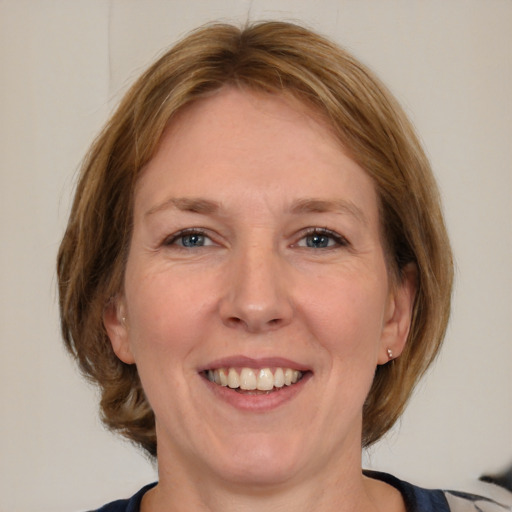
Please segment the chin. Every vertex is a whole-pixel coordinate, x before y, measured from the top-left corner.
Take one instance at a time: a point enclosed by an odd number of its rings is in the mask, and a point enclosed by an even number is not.
[[[291,446],[282,440],[276,440],[270,443],[259,440],[246,440],[241,447],[229,450],[229,457],[225,459],[217,470],[226,480],[238,485],[264,486],[279,485],[293,478],[300,470],[303,453],[298,447]]]

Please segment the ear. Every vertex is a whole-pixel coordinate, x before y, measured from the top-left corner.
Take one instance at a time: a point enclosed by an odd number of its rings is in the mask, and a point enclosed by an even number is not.
[[[393,284],[390,291],[379,353],[378,364],[386,364],[389,360],[394,359],[401,354],[405,346],[410,329],[413,311],[414,301],[417,289],[417,266],[413,263],[409,263],[402,271],[400,282]]]
[[[131,348],[129,338],[129,332],[127,324],[124,302],[122,299],[116,297],[108,304],[103,313],[103,322],[114,352],[120,360],[127,364],[134,364],[135,362]]]

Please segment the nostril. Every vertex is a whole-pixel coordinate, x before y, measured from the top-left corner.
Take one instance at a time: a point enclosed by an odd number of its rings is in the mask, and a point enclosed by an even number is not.
[[[269,329],[274,330],[286,325],[293,318],[293,309],[290,302],[286,298],[274,297],[267,300],[250,300],[241,296],[233,295],[224,298],[219,305],[219,310],[220,318],[226,327],[245,329],[250,332],[264,331]]]
[[[263,329],[268,328],[274,329],[280,326],[283,320],[279,318],[274,318],[267,321],[258,321],[254,319],[246,321],[242,318],[236,316],[232,316],[226,319],[225,324],[233,328],[238,328],[242,327],[247,330],[256,332]]]

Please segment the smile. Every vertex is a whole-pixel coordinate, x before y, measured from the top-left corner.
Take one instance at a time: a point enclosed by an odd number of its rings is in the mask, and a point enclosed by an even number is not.
[[[259,391],[268,392],[295,384],[303,377],[303,372],[289,368],[281,368],[283,367],[254,369],[246,367],[240,368],[228,368],[211,369],[204,372],[205,377],[211,382],[223,387],[227,387],[241,392],[248,391]]]

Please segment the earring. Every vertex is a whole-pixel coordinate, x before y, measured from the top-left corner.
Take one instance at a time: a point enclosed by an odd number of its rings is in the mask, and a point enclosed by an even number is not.
[[[392,350],[388,348],[387,350],[387,354],[390,361],[391,360],[393,359],[393,354]]]

